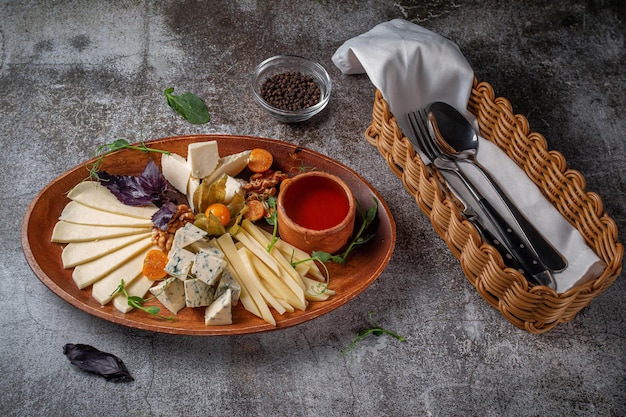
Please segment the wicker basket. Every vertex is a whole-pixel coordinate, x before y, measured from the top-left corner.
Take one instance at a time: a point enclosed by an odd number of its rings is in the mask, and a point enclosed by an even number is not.
[[[401,179],[407,191],[414,196],[419,207],[429,218],[435,231],[447,244],[454,255],[458,259],[467,278],[489,304],[500,311],[511,323],[532,333],[543,333],[562,323],[570,320],[615,281],[622,269],[623,245],[617,241],[618,233],[614,220],[604,213],[602,201],[597,194],[585,191],[585,180],[579,172],[568,169],[563,155],[556,151],[548,151],[545,139],[542,135],[530,131],[526,117],[513,114],[510,102],[503,98],[494,98],[493,88],[487,83],[475,80],[468,107],[478,120],[481,135],[496,144],[526,172],[547,198],[580,232],[588,244],[607,265],[601,276],[560,294],[546,287],[531,286],[521,273],[505,266],[497,250],[483,241],[473,225],[463,218],[458,207],[441,193],[435,178],[431,176],[409,141],[401,132],[380,91],[376,91],[372,122],[365,134],[367,140],[378,149],[395,175]]]

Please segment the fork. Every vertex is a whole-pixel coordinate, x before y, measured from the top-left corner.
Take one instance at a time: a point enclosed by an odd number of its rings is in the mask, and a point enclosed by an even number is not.
[[[453,161],[441,157],[435,146],[428,124],[428,117],[424,108],[407,114],[413,135],[409,138],[416,150],[421,151],[430,161],[429,165],[431,169],[435,168],[455,173],[472,196],[479,204],[487,218],[494,227],[500,239],[489,240],[489,244],[497,242],[495,247],[501,251],[500,242],[504,247],[504,254],[508,252],[525,273],[535,284],[547,286],[552,289],[556,289],[556,283],[551,272],[527,245],[519,235],[495,209],[491,204],[469,180]],[[481,224],[482,229],[486,230]]]

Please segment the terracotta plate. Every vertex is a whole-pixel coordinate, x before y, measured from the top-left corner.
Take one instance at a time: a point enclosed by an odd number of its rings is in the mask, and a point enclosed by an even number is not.
[[[86,168],[94,159],[72,169],[57,178],[44,188],[31,204],[25,216],[22,228],[22,244],[28,262],[39,279],[53,292],[74,306],[88,313],[112,322],[135,328],[165,333],[195,335],[230,335],[260,332],[284,328],[308,321],[336,309],[361,293],[379,276],[389,262],[395,243],[396,231],[394,222],[388,206],[379,193],[355,172],[336,161],[321,154],[280,141],[253,137],[218,135],[196,135],[192,136],[173,137],[147,142],[148,146],[166,150],[186,156],[188,143],[211,140],[217,140],[221,157],[248,149],[260,147],[270,150],[275,158],[275,168],[295,173],[300,168],[323,170],[334,174],[346,181],[363,207],[371,206],[374,196],[379,202],[379,221],[376,238],[352,253],[346,265],[329,263],[331,282],[330,287],[338,293],[325,302],[311,302],[306,310],[282,315],[275,314],[277,326],[273,326],[245,311],[240,304],[233,309],[233,324],[226,326],[205,326],[203,318],[204,308],[186,308],[179,312],[175,321],[171,322],[156,318],[140,311],[132,311],[124,315],[111,305],[102,306],[91,297],[91,288],[79,290],[71,278],[72,270],[63,268],[61,258],[62,246],[50,241],[52,230],[64,207],[69,202],[65,194],[88,175]],[[150,157],[160,166],[160,154],[128,150],[121,150],[106,157],[102,169],[117,175],[141,174]]]

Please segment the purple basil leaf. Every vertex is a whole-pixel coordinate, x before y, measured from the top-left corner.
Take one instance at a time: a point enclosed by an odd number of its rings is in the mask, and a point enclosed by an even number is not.
[[[172,217],[177,211],[177,205],[169,201],[160,207],[158,211],[152,216],[152,223],[158,228],[162,230],[166,230],[168,224]]]
[[[147,194],[139,182],[138,177],[119,175],[111,175],[104,171],[100,171],[98,175],[101,184],[110,190],[117,198],[121,202],[130,206],[145,206],[151,204],[152,200],[151,196]]]
[[[166,201],[167,197],[166,196],[169,189],[168,183],[153,160],[150,160],[142,173],[138,178],[138,182],[146,194],[150,196],[152,202],[158,206],[162,205]]]
[[[106,380],[114,382],[129,382],[134,380],[121,359],[114,355],[106,352],[101,351],[89,345],[83,344],[65,344],[63,352],[73,365],[86,372],[98,375],[104,377]]]
[[[154,162],[150,160],[142,173],[139,177],[124,175],[111,175],[104,171],[98,173],[100,183],[106,187],[117,197],[120,202],[130,206],[145,206],[153,203],[157,205],[163,204],[166,199],[165,196],[168,190],[168,183],[162,175]]]

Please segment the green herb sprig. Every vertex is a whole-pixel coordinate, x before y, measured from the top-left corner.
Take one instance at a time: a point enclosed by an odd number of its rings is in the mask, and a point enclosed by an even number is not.
[[[127,297],[128,303],[129,306],[143,311],[151,315],[170,321],[174,321],[174,316],[165,316],[160,314],[160,309],[155,306],[144,306],[143,304],[148,301],[152,300],[154,297],[147,299],[141,297],[135,296],[130,296],[127,291],[125,287],[125,283],[123,279],[122,279],[119,286],[116,289],[110,296],[120,293]]]
[[[193,124],[204,124],[210,122],[210,115],[204,102],[199,97],[192,93],[186,92],[180,95],[173,95],[174,89],[175,88],[171,87],[164,90],[164,94],[168,105],[186,120]]]
[[[402,342],[406,342],[406,338],[396,333],[386,329],[382,327],[375,323],[373,319],[374,311],[370,311],[368,315],[368,319],[372,327],[360,332],[354,340],[341,352],[344,357],[348,352],[354,349],[357,343],[369,335],[380,336],[385,334],[393,337]]]
[[[278,240],[277,231],[278,226],[277,211],[276,202],[277,200],[275,196],[271,196],[262,203],[266,206],[266,211],[268,214],[265,218],[266,222],[273,227],[272,238],[266,249],[267,249],[267,252],[271,252],[272,249]]]
[[[98,181],[99,179],[98,172],[99,172],[105,157],[112,152],[124,149],[130,149],[145,152],[151,152],[165,154],[170,154],[170,151],[161,150],[147,147],[147,146],[142,138],[139,145],[131,145],[126,139],[120,138],[110,143],[104,144],[97,148],[95,155],[99,157],[92,165],[88,166],[89,176],[91,180]]]

